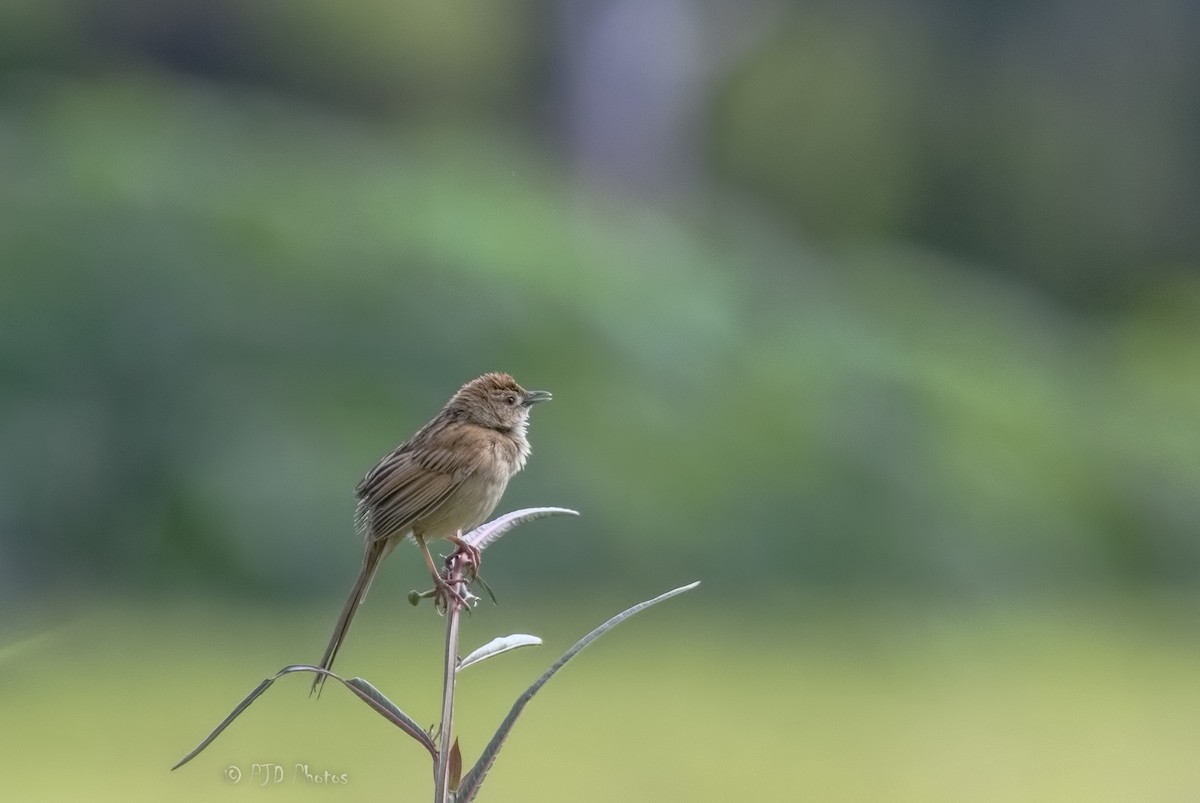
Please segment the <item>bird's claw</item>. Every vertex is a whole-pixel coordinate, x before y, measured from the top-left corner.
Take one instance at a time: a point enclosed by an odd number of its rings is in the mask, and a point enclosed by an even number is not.
[[[447,612],[451,599],[461,608],[470,613],[474,603],[480,599],[466,588],[460,591],[455,587],[458,583],[452,583],[440,576],[436,578],[434,588],[421,592],[411,591],[408,596],[408,600],[413,606],[417,606],[422,599],[433,599],[436,610],[442,613]]]
[[[464,540],[460,535],[449,538],[457,547],[445,560],[447,570],[452,566],[456,558],[463,569],[468,583],[473,582],[478,576],[482,558],[480,549]]]

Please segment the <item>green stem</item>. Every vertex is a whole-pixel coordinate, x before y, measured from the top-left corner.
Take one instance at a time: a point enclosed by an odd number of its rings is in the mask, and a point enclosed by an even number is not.
[[[442,707],[440,725],[440,747],[435,769],[435,792],[434,803],[452,803],[449,775],[451,753],[453,742],[453,724],[455,685],[458,656],[460,612],[461,605],[455,595],[450,595],[447,602]],[[460,562],[457,558],[452,561],[446,577],[451,589],[461,594],[465,589]]]

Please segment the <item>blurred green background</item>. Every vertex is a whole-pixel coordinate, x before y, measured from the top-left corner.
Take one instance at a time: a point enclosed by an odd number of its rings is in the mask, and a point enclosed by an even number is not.
[[[608,635],[552,683],[526,712],[480,798],[490,800],[1188,800],[1200,792],[1200,311],[1200,7],[1188,0],[1000,5],[978,2],[737,3],[631,0],[549,2],[6,0],[0,6],[0,706],[4,796],[22,800],[425,799],[431,784],[421,751],[343,692],[308,701],[302,679],[283,680],[190,766],[166,772],[247,690],[284,664],[317,660],[362,555],[351,521],[355,481],[475,374],[502,369],[556,397],[532,416],[533,457],[501,506],[571,506],[583,516],[532,522],[488,553],[486,574],[502,605],[481,607],[466,625],[465,648],[510,631],[540,633],[548,643],[472,671],[459,702],[464,753],[472,760],[516,694],[581,633],[629,604],[697,578],[705,585]],[[426,580],[417,552],[400,549],[384,568],[338,662],[342,672],[367,676],[422,723],[436,719],[439,619],[402,601]],[[319,788],[293,777],[296,763],[347,775],[348,784]],[[249,768],[270,761],[288,766],[287,782],[255,788]]]

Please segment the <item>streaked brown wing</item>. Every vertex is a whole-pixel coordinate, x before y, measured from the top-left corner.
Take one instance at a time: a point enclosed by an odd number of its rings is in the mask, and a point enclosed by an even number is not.
[[[407,532],[417,520],[430,514],[446,501],[478,467],[482,455],[468,428],[452,427],[418,434],[425,437],[417,444],[408,441],[386,457],[363,478],[356,490],[359,501],[359,518],[368,538],[382,539]]]

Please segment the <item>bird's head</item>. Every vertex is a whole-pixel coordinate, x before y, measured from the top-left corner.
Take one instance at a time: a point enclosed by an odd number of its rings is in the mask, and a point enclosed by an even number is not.
[[[463,385],[449,401],[447,408],[462,419],[481,426],[507,433],[524,435],[530,410],[534,404],[551,399],[550,392],[537,390],[526,391],[509,374],[494,372],[485,374]]]

